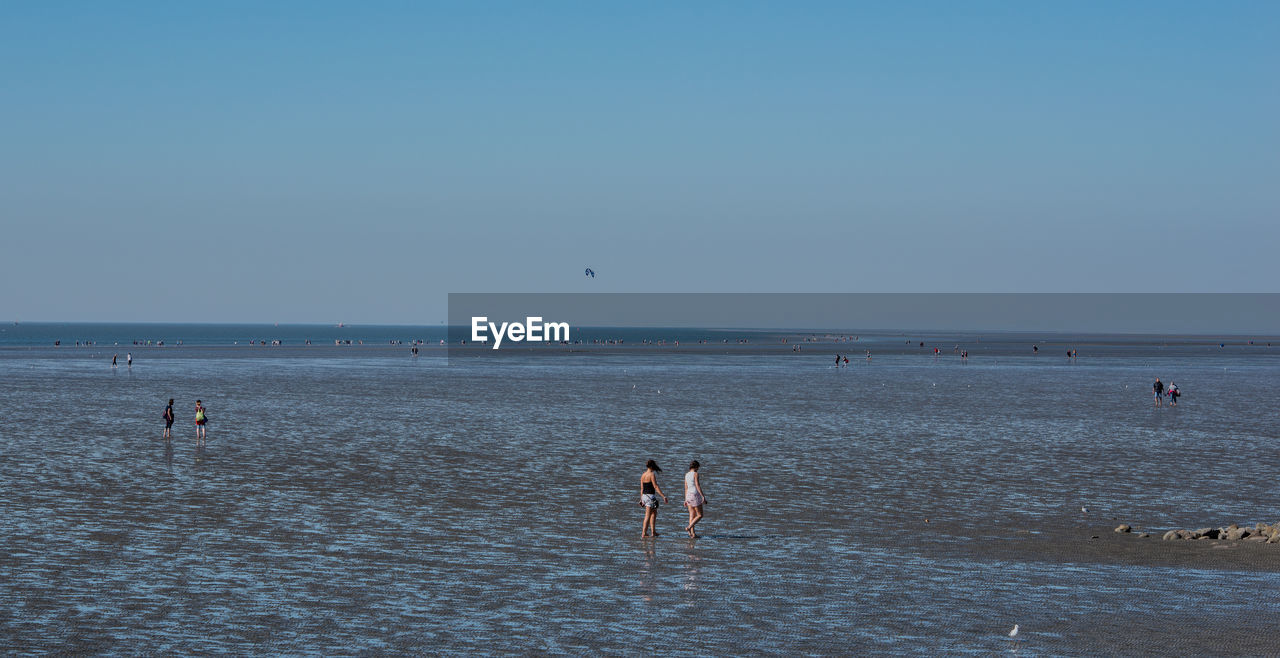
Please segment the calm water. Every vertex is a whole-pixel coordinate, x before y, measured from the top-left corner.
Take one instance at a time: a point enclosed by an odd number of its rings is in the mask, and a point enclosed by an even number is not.
[[[1275,479],[1280,357],[1266,346],[1152,337],[1051,339],[1032,357],[1026,337],[933,337],[944,353],[938,359],[894,336],[866,337],[864,343],[722,353],[596,352],[447,362],[437,350],[415,359],[388,341],[427,338],[397,329],[374,333],[364,348],[228,347],[220,328],[206,329],[211,347],[117,348],[52,349],[42,340],[0,350],[0,642],[6,652],[271,652],[337,654],[386,652],[833,653],[990,653],[1015,648],[1004,634],[1020,623],[1023,653],[1058,654],[1213,650],[1226,634],[1253,652],[1280,621],[1274,574],[1010,559],[972,548],[978,540],[1025,537],[1019,530],[1094,529],[1078,510],[1158,528],[1280,520],[1280,486]],[[673,499],[659,514],[659,539],[639,539],[638,478],[648,457],[664,466],[659,482]],[[709,502],[700,540],[683,537],[682,474],[690,458],[700,459]],[[1152,410],[1149,390],[1156,375],[1176,381],[1186,394],[1178,409]],[[190,409],[198,397],[211,409],[208,446],[194,446]],[[164,401],[177,398],[177,437],[169,448],[160,439]],[[1085,344],[1075,364],[1060,357],[1060,344]],[[961,340],[974,356],[964,365],[949,349]],[[850,368],[830,368],[835,351],[852,354]],[[866,345],[878,345],[873,362],[858,358]]]

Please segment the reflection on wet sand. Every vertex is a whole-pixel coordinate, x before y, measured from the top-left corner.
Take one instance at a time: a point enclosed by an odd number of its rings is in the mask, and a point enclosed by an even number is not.
[[[690,538],[686,545],[684,570],[685,580],[682,586],[684,590],[689,591],[697,590],[700,582],[700,563],[702,559],[695,551],[696,545],[696,541]]]

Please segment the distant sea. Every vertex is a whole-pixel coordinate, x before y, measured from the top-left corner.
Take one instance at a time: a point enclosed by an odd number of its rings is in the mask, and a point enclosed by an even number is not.
[[[720,329],[583,329],[582,344],[484,357],[483,347],[444,356],[443,327],[24,323],[0,330],[0,646],[7,653],[508,653],[805,654],[1026,652],[1039,655],[1273,652],[1280,602],[1270,595],[1277,571],[1036,557],[1036,543],[1101,535],[1121,522],[1149,531],[1280,520],[1280,490],[1275,477],[1280,431],[1280,341],[1273,337],[1018,334],[933,331],[743,331]],[[658,539],[640,539],[639,477],[650,457],[663,467],[658,482],[671,501],[660,509]],[[700,460],[708,502],[698,540],[684,535],[683,474],[690,459]],[[1155,407],[1150,387],[1157,376],[1185,392],[1178,407]],[[193,443],[192,405],[200,398],[210,411],[208,445]],[[161,441],[161,411],[171,397],[178,412],[173,442]],[[408,348],[416,339],[435,346],[415,357]]]
[[[1156,334],[1077,334],[1054,332],[1031,332],[922,330],[740,329],[673,327],[573,327],[574,343],[625,346],[660,344],[669,348],[679,341],[686,347],[747,346],[756,351],[787,351],[811,342],[841,344],[850,349],[870,347],[908,353],[915,352],[919,341],[956,348],[962,345],[970,351],[983,350],[1021,354],[1030,346],[1090,346],[1107,350],[1117,348],[1129,352],[1145,348],[1192,347],[1226,349],[1266,347],[1273,343],[1280,346],[1280,338],[1263,336]],[[437,346],[444,339],[456,347],[470,335],[470,327],[386,325],[128,323],[11,323],[0,325],[0,347],[155,347],[166,346],[218,347],[272,344],[287,346],[351,344],[371,346],[408,345],[416,341]]]
[[[137,344],[175,346],[180,343],[192,346],[227,346],[276,341],[289,345],[303,345],[309,340],[314,344],[333,344],[335,340],[350,340],[385,345],[395,341],[429,340],[435,343],[446,336],[444,327],[425,327],[372,325],[340,326],[336,325],[260,324],[104,323],[21,323],[0,325],[0,347],[46,347],[58,342],[64,347],[75,347],[77,343],[94,342],[98,347],[117,346],[131,347]]]

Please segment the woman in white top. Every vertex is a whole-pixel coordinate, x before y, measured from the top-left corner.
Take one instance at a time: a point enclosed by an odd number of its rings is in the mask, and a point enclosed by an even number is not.
[[[694,460],[690,464],[685,477],[685,498],[684,505],[688,508],[689,516],[689,522],[686,529],[691,538],[698,538],[694,527],[703,517],[703,507],[707,501],[700,487],[699,471],[700,465],[698,461]]]

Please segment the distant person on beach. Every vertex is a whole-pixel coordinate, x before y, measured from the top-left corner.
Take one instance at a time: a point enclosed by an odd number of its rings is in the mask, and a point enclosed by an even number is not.
[[[197,432],[197,437],[198,441],[204,441],[207,437],[207,433],[206,426],[208,419],[207,413],[200,400],[197,400],[195,410],[195,421]]]
[[[1157,377],[1153,385],[1154,401],[1156,407],[1162,406],[1162,398],[1164,391],[1164,386],[1160,379]]]
[[[127,367],[131,369],[132,361],[132,356],[130,351],[128,354],[127,352]]]
[[[117,354],[113,354],[112,363],[112,367],[115,368],[117,367],[118,352]]]
[[[1177,406],[1178,399],[1180,396],[1180,391],[1175,382],[1171,381],[1168,390],[1168,395],[1170,399],[1171,406]]]
[[[175,419],[174,408],[173,410],[174,399],[170,399],[163,415],[165,422],[165,426],[163,434],[163,438],[167,440],[171,438],[171,428]]]
[[[650,535],[656,537],[656,518],[659,505],[658,497],[662,497],[662,502],[667,502],[667,498],[662,492],[656,481],[656,473],[662,471],[653,459],[649,459],[646,464],[646,470],[641,479],[641,503],[645,508],[645,515],[642,527],[642,537]]]
[[[684,505],[688,508],[689,520],[686,530],[691,538],[698,538],[694,527],[703,517],[703,507],[707,502],[700,485],[699,471],[700,465],[697,460],[693,460],[690,464],[685,477],[685,496]]]

